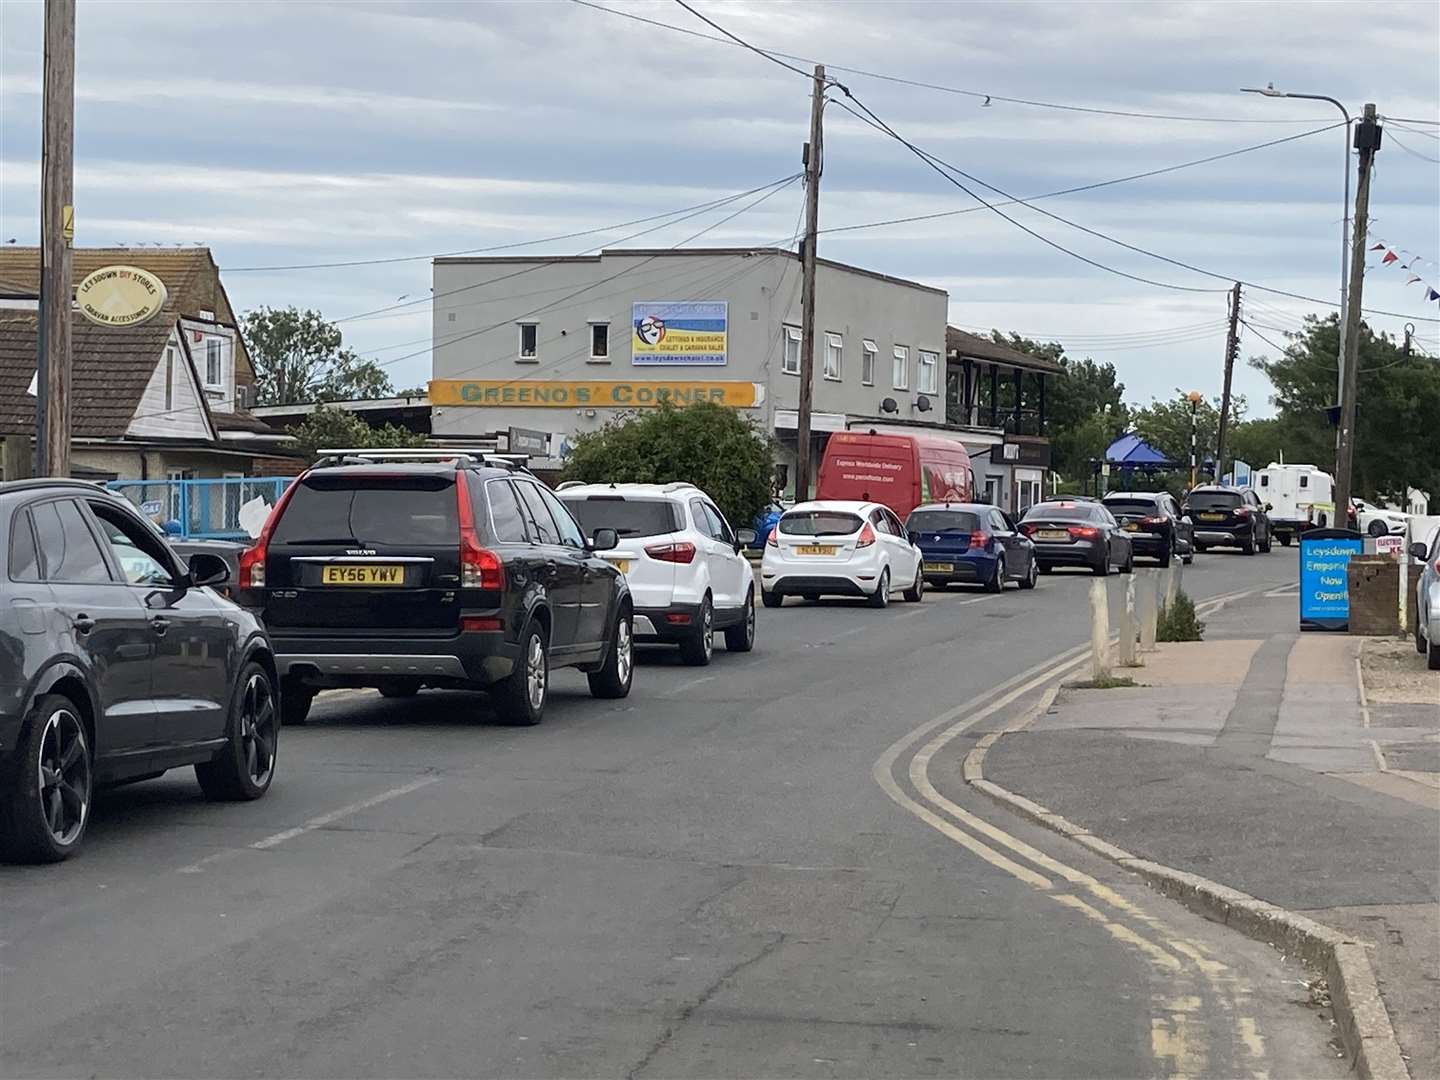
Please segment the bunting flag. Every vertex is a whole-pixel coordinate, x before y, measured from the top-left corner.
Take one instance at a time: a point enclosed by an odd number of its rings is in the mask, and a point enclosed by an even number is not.
[[[1378,243],[1367,249],[1373,252],[1373,251],[1384,250],[1386,249],[1386,245],[1382,243]]]
[[[1392,247],[1381,240],[1366,249],[1370,252],[1380,251],[1384,252],[1378,264],[1384,266],[1399,263],[1402,255],[1412,256],[1408,261],[1400,264],[1401,270],[1412,271],[1418,264],[1435,269],[1436,263],[1426,259],[1408,249],[1401,247]],[[1406,282],[1406,286],[1417,284],[1421,285],[1427,301],[1440,301],[1440,291],[1419,275],[1411,272]],[[1362,272],[1371,268],[1367,266]]]
[[[1437,292],[1432,286],[1427,289],[1427,300],[1436,301],[1440,301],[1440,292]]]
[[[1394,250],[1388,250],[1382,259],[1382,264],[1388,265],[1394,262],[1398,261],[1399,257]]]
[[[1422,278],[1417,275],[1411,275],[1406,283],[1407,286],[1414,283],[1418,282],[1422,282]]]

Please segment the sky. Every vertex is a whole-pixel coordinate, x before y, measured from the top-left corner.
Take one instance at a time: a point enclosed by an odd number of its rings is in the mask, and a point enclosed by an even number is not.
[[[1022,198],[1129,176],[1308,132],[1302,138],[1165,174],[1007,208],[987,209],[889,137],[832,103],[826,110],[820,229],[820,255],[948,289],[952,324],[1062,341],[1069,354],[1114,363],[1132,402],[1193,388],[1218,396],[1230,278],[1338,303],[1342,196],[1340,112],[1327,103],[1240,94],[1241,86],[1265,86],[1337,97],[1356,115],[1370,101],[1388,121],[1371,192],[1371,233],[1440,287],[1440,4],[1415,3],[945,3],[692,0],[697,11],[755,45],[830,65],[829,74],[906,139],[997,190]],[[565,0],[481,3],[137,2],[78,0],[75,140],[77,246],[208,244],[236,307],[300,305],[340,320],[346,344],[385,365],[398,388],[429,378],[430,254],[511,245],[596,229],[583,237],[511,249],[513,253],[575,253],[615,243],[656,223],[604,228],[729,197],[797,173],[809,118],[810,79],[730,42],[671,0],[595,3],[694,32],[689,35]],[[37,242],[43,11],[40,2],[0,1],[0,241]],[[797,230],[803,192],[795,183],[723,224],[745,198],[628,241],[647,248],[678,244],[712,224],[697,245],[788,244]],[[1373,326],[1399,335],[1413,321],[1421,348],[1440,356],[1440,307],[1375,252],[1365,279],[1365,304],[1400,316],[1369,316]],[[1335,308],[1247,288],[1241,356],[1272,355],[1306,314]],[[1264,375],[1240,365],[1235,382],[1256,416],[1270,412]],[[1120,247],[1038,210],[1221,276],[1214,279]],[[376,258],[408,261],[326,269],[248,269]],[[968,209],[926,221],[852,230],[849,226]],[[1004,196],[965,180],[993,206]],[[1160,119],[1083,109],[1208,119]]]

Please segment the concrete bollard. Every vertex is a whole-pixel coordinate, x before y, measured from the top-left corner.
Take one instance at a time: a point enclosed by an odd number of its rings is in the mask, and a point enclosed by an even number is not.
[[[1164,602],[1161,606],[1166,610],[1170,610],[1174,604],[1182,585],[1182,564],[1177,561],[1172,561],[1171,565],[1167,568],[1165,581]]]
[[[1118,621],[1118,644],[1117,661],[1121,666],[1128,667],[1136,666],[1136,584],[1134,572],[1125,576],[1125,583]]]
[[[1090,584],[1090,601],[1092,620],[1091,642],[1092,662],[1092,678],[1097,681],[1110,677],[1107,661],[1109,630],[1108,594],[1105,580],[1095,579]]]
[[[1141,653],[1156,651],[1156,642],[1158,617],[1157,602],[1161,571],[1147,570],[1140,572],[1140,579],[1137,583],[1137,593],[1140,645]]]

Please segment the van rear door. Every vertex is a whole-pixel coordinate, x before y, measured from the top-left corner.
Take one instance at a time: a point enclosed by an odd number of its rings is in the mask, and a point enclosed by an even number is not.
[[[273,531],[267,548],[264,620],[270,627],[287,631],[323,630],[328,636],[373,636],[390,631],[431,630],[453,635],[459,626],[460,546],[457,494],[454,473],[380,473],[336,469],[309,474],[299,481]]]
[[[918,484],[914,440],[906,436],[852,433],[834,433],[827,442],[819,474],[815,498],[821,500],[878,502],[888,506],[903,518],[918,502]]]

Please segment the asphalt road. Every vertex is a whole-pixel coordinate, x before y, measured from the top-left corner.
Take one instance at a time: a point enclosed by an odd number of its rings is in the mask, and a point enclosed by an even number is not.
[[[628,701],[592,701],[579,674],[557,674],[545,723],[534,730],[496,726],[482,696],[430,692],[406,703],[355,692],[322,698],[309,726],[283,732],[276,786],[255,805],[207,805],[188,770],[107,794],[97,807],[84,855],[56,868],[0,867],[0,1074],[158,1076],[960,1076],[1343,1075],[1299,967],[1152,894],[1082,850],[978,800],[938,812],[915,783],[923,736],[994,700],[993,691],[1087,639],[1087,575],[1051,575],[1033,592],[951,592],[878,612],[844,601],[761,611],[756,651],[690,669],[664,649],[643,655]],[[1263,557],[1207,553],[1186,574],[1196,598],[1295,580],[1293,548]]]

